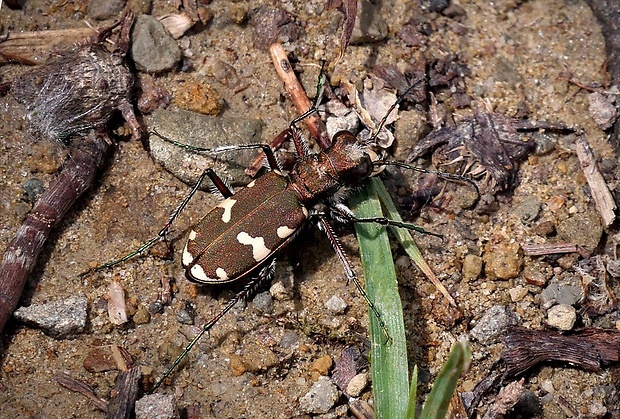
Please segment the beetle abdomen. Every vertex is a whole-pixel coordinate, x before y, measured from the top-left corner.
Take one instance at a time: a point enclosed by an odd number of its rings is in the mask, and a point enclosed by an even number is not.
[[[257,270],[265,264],[278,249],[288,242],[307,219],[308,211],[299,201],[298,197],[288,189],[288,179],[275,172],[268,172],[229,198],[221,202],[204,216],[190,233],[189,239],[183,253],[183,264],[190,279],[200,283],[218,283],[234,281]]]

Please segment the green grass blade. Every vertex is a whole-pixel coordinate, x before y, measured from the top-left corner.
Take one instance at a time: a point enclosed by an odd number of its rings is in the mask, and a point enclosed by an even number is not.
[[[369,311],[371,346],[371,373],[373,386],[375,414],[377,418],[399,419],[405,417],[409,395],[407,351],[401,301],[398,291],[398,285],[388,236],[385,227],[375,224],[355,224],[359,244],[366,287],[369,298],[377,307],[387,327],[392,340],[391,344],[386,344],[384,335],[373,313]],[[377,187],[383,187],[382,181],[372,177],[361,192],[349,200],[356,216],[361,218],[382,216],[381,205],[377,195]]]
[[[418,373],[417,364],[413,370],[411,378],[410,388],[409,393],[409,397],[406,414],[406,419],[415,419],[416,410],[417,404],[416,405],[417,393],[417,389]]]
[[[420,419],[441,419],[445,418],[450,402],[458,381],[462,372],[468,368],[471,360],[471,349],[466,341],[462,341],[454,344],[447,361],[442,368],[437,377],[420,416]]]
[[[433,272],[430,267],[424,259],[409,230],[390,226],[390,231],[393,234],[410,258],[452,305],[456,307],[456,303],[453,298],[448,292]],[[383,183],[379,181],[375,187],[378,196],[381,203],[385,209],[386,217],[392,220],[399,221],[403,221]]]

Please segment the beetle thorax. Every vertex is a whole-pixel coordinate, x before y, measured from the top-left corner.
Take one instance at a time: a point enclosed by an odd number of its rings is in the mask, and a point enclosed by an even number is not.
[[[353,186],[358,185],[372,173],[372,161],[354,135],[346,131],[342,131],[333,136],[333,144],[325,150],[299,162],[292,170],[289,175],[291,180],[291,187],[297,191],[300,196],[300,201],[306,204],[311,204],[332,195],[343,186]]]

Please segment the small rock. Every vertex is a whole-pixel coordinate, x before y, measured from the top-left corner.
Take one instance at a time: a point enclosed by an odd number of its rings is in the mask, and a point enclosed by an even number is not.
[[[388,25],[382,17],[380,11],[379,6],[367,0],[360,0],[358,3],[357,14],[355,22],[355,26],[351,36],[350,43],[352,45],[357,45],[372,42],[377,42],[386,38],[388,34]]]
[[[589,250],[595,249],[600,241],[603,231],[599,215],[593,210],[588,210],[583,213],[575,215],[563,221],[556,226],[557,233],[565,242],[579,245]]]
[[[104,20],[114,18],[118,15],[125,6],[126,0],[109,0],[107,1],[89,1],[87,9],[87,13],[90,18],[97,20]]]
[[[281,348],[294,348],[298,346],[299,344],[299,336],[293,331],[286,331],[282,336],[280,343]]]
[[[547,283],[548,279],[544,273],[539,270],[537,266],[528,265],[524,268],[523,272],[523,276],[525,280],[528,284],[535,285],[540,287],[544,287]]]
[[[349,383],[347,387],[346,392],[349,396],[354,397],[359,397],[359,396],[368,384],[368,373],[362,373],[353,377]]]
[[[540,294],[542,306],[548,308],[557,303],[558,304],[573,305],[580,301],[583,297],[583,289],[578,278],[574,275],[565,275],[563,276],[554,276],[549,283],[549,284]]]
[[[333,360],[328,354],[317,359],[311,364],[310,369],[312,371],[318,372],[322,376],[326,376],[331,368],[333,364]]]
[[[173,419],[178,417],[175,406],[174,396],[156,393],[147,395],[136,401],[135,406],[135,415],[136,419]]]
[[[521,222],[526,225],[532,222],[537,218],[541,208],[541,200],[537,196],[533,195],[529,195],[518,205],[513,210],[515,215],[518,216]]]
[[[512,243],[502,242],[496,245],[487,244],[483,258],[485,265],[485,273],[489,279],[497,279],[506,280],[515,278],[519,275],[523,261],[520,254],[521,250],[518,243]]]
[[[262,6],[257,12],[251,21],[255,29],[255,35],[254,42],[257,47],[265,50],[272,44],[277,41],[290,42],[294,41],[300,38],[304,35],[304,31],[301,25],[297,23],[294,16],[283,9],[266,6]]]
[[[131,56],[138,70],[148,73],[162,73],[174,69],[181,60],[181,51],[176,42],[165,29],[162,23],[153,17],[148,15],[139,15],[136,20],[133,27],[131,37]]]
[[[334,406],[340,395],[337,388],[328,377],[320,377],[319,379],[305,395],[300,400],[300,406],[301,410],[307,413],[322,414],[326,413]]]
[[[472,254],[467,254],[463,260],[462,271],[462,275],[464,280],[469,281],[476,279],[480,274],[482,270],[482,257]]]
[[[87,314],[87,299],[83,296],[73,296],[65,299],[42,304],[33,304],[27,307],[21,307],[14,312],[14,316],[20,321],[35,325],[43,330],[47,334],[59,339],[68,337],[82,332],[86,326]]]
[[[482,317],[470,332],[470,336],[474,339],[484,344],[494,343],[503,333],[509,327],[518,324],[519,320],[517,315],[505,306],[496,305],[490,308]]]
[[[342,314],[346,311],[347,307],[346,303],[343,299],[336,295],[334,295],[325,303],[325,307],[333,314]]]
[[[152,302],[151,302],[148,307],[148,312],[151,314],[155,314],[163,312],[164,306],[164,305],[161,301],[157,300]]]
[[[269,314],[273,312],[274,307],[273,298],[269,292],[257,293],[253,300],[253,304],[256,309],[265,313]]]
[[[204,81],[190,78],[180,85],[175,95],[174,102],[179,108],[206,115],[211,115],[216,116],[220,114],[224,105],[224,101],[220,94],[211,86]]]
[[[279,301],[285,300],[289,297],[289,293],[284,285],[281,281],[277,281],[272,284],[272,285],[269,290],[270,295],[275,299]]]
[[[245,366],[241,357],[235,354],[230,354],[229,357],[230,367],[231,371],[234,376],[240,376],[244,374],[247,370],[246,366]]]
[[[616,107],[609,96],[596,92],[588,94],[589,106],[589,111],[590,115],[595,122],[602,130],[606,130],[612,127],[618,116]]]
[[[230,20],[239,25],[247,21],[248,19],[248,14],[247,5],[243,3],[232,3],[227,9],[227,14]]]
[[[575,323],[577,318],[575,309],[570,305],[563,304],[559,304],[552,307],[548,310],[547,317],[547,322],[550,326],[560,330],[566,331],[571,330]]]
[[[431,0],[428,8],[429,12],[435,12],[440,13],[450,5],[450,0]]]
[[[134,322],[136,325],[145,324],[149,323],[150,319],[150,314],[148,310],[143,306],[140,306],[132,318]]]
[[[29,203],[33,204],[37,202],[40,196],[45,190],[45,186],[40,179],[36,178],[32,178],[27,180],[24,184],[22,188],[26,196]]]
[[[523,287],[522,285],[518,285],[518,286],[509,290],[510,298],[511,296],[511,301],[515,302],[519,302],[520,301],[526,296],[528,292],[527,288]]]
[[[242,361],[247,370],[254,373],[265,371],[279,363],[278,358],[272,350],[263,345],[249,344],[244,347],[242,357]]]
[[[180,309],[177,313],[177,321],[182,324],[189,325],[194,325],[195,310],[192,304],[186,301],[184,307]]]
[[[213,148],[223,145],[230,145],[254,143],[261,143],[262,123],[254,119],[247,119],[240,116],[236,117],[214,117],[186,111],[170,111],[158,108],[154,113],[145,117],[146,124],[168,139],[172,139],[194,147]],[[250,178],[243,172],[252,162],[256,154],[256,150],[246,150],[220,154],[215,157],[193,153],[162,140],[158,135],[149,135],[149,145],[151,154],[156,161],[184,182],[194,186],[204,168],[210,167],[217,173],[225,178],[233,185],[246,185]],[[202,186],[205,190],[209,190],[211,182],[205,182]]]

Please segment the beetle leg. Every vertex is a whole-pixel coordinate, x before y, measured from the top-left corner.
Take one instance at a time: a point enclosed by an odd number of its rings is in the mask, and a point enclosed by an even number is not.
[[[146,251],[156,243],[161,240],[164,239],[170,228],[175,221],[199,188],[207,175],[212,181],[224,196],[226,191],[232,193],[222,180],[215,174],[212,169],[205,169],[194,186],[188,194],[179,205],[172,213],[168,221],[155,236],[150,239],[135,250],[120,258],[103,264],[80,274],[82,276],[114,266],[132,258]],[[223,185],[225,189],[224,191],[220,189],[216,180]]]
[[[275,269],[275,257],[269,264],[262,268],[258,275],[250,280],[243,289],[232,298],[229,301],[223,309],[209,321],[205,323],[202,329],[188,344],[183,351],[157,382],[150,392],[152,394],[159,388],[166,378],[168,378],[179,364],[204,335],[209,332],[214,325],[240,301],[247,299],[249,295],[255,292],[257,288],[272,277]]]
[[[323,214],[317,212],[310,215],[311,218],[316,218],[318,221],[318,228],[326,234],[340,261],[344,269],[347,280],[353,282],[368,306],[373,313],[377,320],[378,324],[386,338],[386,344],[390,344],[391,340],[387,327],[380,313],[375,304],[371,301],[369,297],[352,267],[343,249],[339,239]]]
[[[269,170],[281,170],[280,166],[271,147],[267,144],[257,143],[233,145],[230,145],[213,148],[208,148],[198,147],[182,143],[168,138],[158,133],[158,132],[154,130],[149,133],[156,135],[165,141],[170,143],[180,148],[199,154],[215,155],[233,151],[251,149],[262,149],[266,156]]]
[[[350,209],[345,204],[337,204],[329,207],[334,219],[335,219],[341,222],[356,223],[373,223],[388,226],[392,226],[402,228],[433,236],[443,239],[442,235],[428,231],[423,228],[410,223],[406,223],[382,217],[360,218],[356,217]]]

